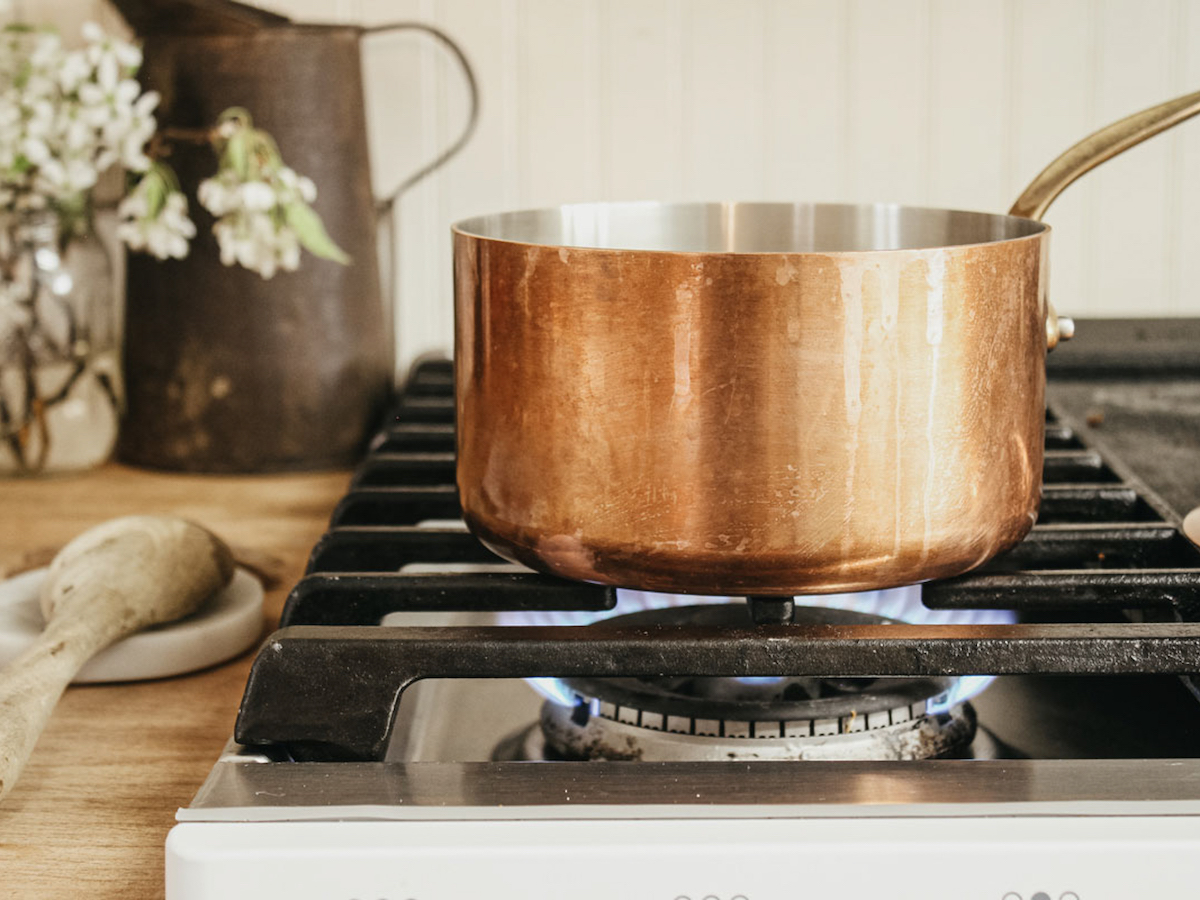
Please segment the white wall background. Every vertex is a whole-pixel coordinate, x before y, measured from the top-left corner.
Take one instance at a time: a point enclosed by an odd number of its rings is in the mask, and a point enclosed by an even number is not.
[[[1200,3],[1195,0],[541,0],[271,0],[262,4],[300,20],[371,24],[414,18],[440,27],[460,42],[478,71],[484,105],[478,133],[460,157],[405,195],[400,210],[397,328],[401,364],[423,349],[450,346],[452,335],[449,223],[477,213],[595,199],[887,201],[1003,212],[1043,165],[1087,132],[1145,106],[1200,88]],[[1200,124],[1199,119],[1132,151],[1085,178],[1059,199],[1046,219],[1054,226],[1052,293],[1060,311],[1079,316],[1200,316]],[[464,83],[444,53],[420,36],[371,38],[365,53],[374,183],[382,194],[453,138],[466,113]],[[89,17],[111,27],[118,20],[102,0],[14,0],[12,15],[31,21],[55,20],[69,32]]]

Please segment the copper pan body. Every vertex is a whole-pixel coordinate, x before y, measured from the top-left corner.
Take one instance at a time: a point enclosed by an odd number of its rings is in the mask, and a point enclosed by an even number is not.
[[[455,227],[458,484],[465,518],[473,531],[500,556],[564,577],[657,591],[770,595],[867,590],[952,575],[970,569],[1022,539],[1036,518],[1041,482],[1047,330],[1047,226],[1025,218],[881,205],[710,204],[591,204],[473,219]]]

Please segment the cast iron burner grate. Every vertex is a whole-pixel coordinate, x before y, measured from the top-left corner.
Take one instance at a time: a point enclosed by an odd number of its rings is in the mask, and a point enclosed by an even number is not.
[[[275,748],[275,756],[301,760],[383,760],[402,691],[422,678],[634,677],[659,675],[885,677],[1027,674],[1190,674],[1200,672],[1200,625],[1185,621],[1181,611],[1200,603],[1200,551],[1181,534],[1174,512],[1120,463],[1087,446],[1063,416],[1047,413],[1043,504],[1038,524],[1019,546],[968,575],[924,584],[921,599],[930,608],[1014,609],[1034,618],[1050,615],[1084,621],[1000,625],[836,625],[752,624],[740,629],[680,625],[606,626],[385,627],[378,623],[389,613],[533,610],[609,610],[618,603],[615,589],[512,571],[463,528],[454,480],[453,371],[447,360],[426,360],[416,365],[402,392],[393,421],[378,437],[310,557],[307,573],[289,595],[280,629],[267,640],[254,663],[234,731],[240,744]]]

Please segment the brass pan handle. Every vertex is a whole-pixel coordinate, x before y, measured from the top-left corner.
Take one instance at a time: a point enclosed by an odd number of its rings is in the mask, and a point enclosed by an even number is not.
[[[1088,171],[1144,141],[1200,113],[1200,90],[1155,106],[1122,119],[1090,135],[1071,147],[1052,162],[1032,181],[1010,209],[1008,214],[1040,221],[1051,204],[1064,189]]]
[[[1200,113],[1200,92],[1195,92],[1133,114],[1099,130],[1075,144],[1049,164],[1029,185],[1009,210],[1008,214],[1040,221],[1051,204],[1065,188],[1091,169],[1148,139]],[[1074,323],[1070,318],[1057,316],[1052,304],[1048,305],[1046,326],[1048,349],[1052,349],[1061,341],[1070,339],[1074,333]]]

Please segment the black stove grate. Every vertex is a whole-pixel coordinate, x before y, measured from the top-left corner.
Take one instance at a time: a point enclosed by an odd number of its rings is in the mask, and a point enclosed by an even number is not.
[[[453,371],[448,360],[419,363],[404,388],[393,422],[377,437],[285,606],[282,626],[261,649],[247,685],[235,733],[243,745],[275,745],[296,759],[383,759],[401,692],[416,679],[450,677],[580,677],[676,675],[899,676],[994,674],[1188,674],[1200,672],[1200,625],[1182,621],[1178,610],[1200,604],[1200,551],[1183,536],[1169,508],[1120,463],[1087,446],[1063,417],[1048,412],[1043,505],[1038,525],[1019,546],[968,575],[924,584],[921,598],[931,608],[1010,608],[1035,618],[1051,614],[1090,620],[1008,625],[752,626],[732,631],[687,626],[644,628],[611,625],[536,627],[383,627],[379,621],[391,613],[439,611],[604,610],[617,606],[615,589],[514,571],[464,530],[454,483]]]

